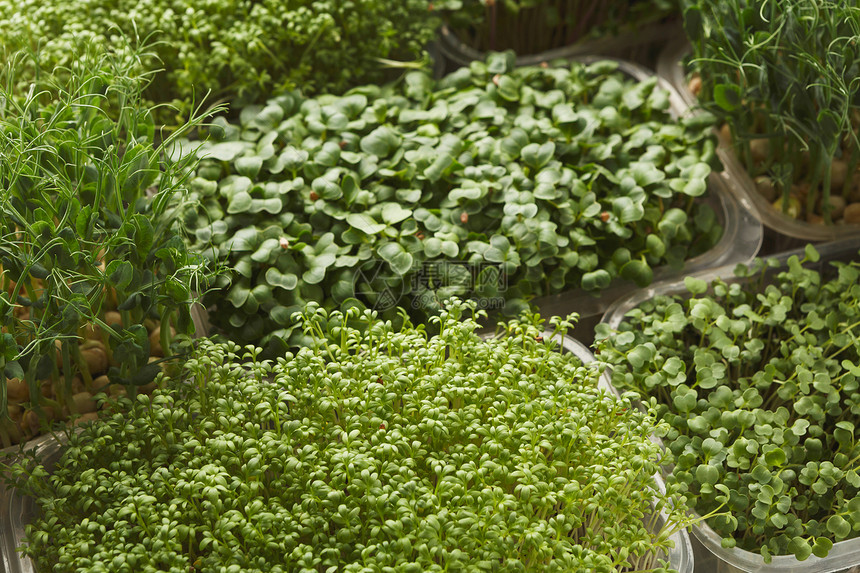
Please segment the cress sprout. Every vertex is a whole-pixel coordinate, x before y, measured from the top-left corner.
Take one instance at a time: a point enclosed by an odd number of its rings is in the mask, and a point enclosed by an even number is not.
[[[501,336],[487,341],[477,336],[473,306],[455,302],[436,318],[440,334],[429,337],[423,326],[397,329],[371,311],[328,312],[313,304],[306,309],[301,323],[315,344],[272,361],[259,361],[259,349],[204,340],[178,379],[164,380],[164,389],[123,402],[132,414],[120,413],[67,436],[68,445],[51,473],[32,457],[10,467],[12,482],[38,502],[42,515],[27,528],[25,551],[41,570],[58,572],[187,570],[266,571],[447,571],[666,571],[670,534],[687,523],[682,499],[673,485],[661,493],[653,479],[666,455],[652,440],[654,416],[598,388],[599,370],[583,366],[575,355],[559,353],[536,315],[502,325]],[[563,335],[570,321],[558,321],[553,329]]]

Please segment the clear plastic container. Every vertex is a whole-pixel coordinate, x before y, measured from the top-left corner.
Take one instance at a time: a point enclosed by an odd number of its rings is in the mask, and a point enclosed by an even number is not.
[[[191,318],[195,328],[193,336],[195,339],[204,337],[209,334],[211,327],[207,311],[203,305],[199,303],[193,303],[190,309]]]
[[[724,174],[730,189],[743,203],[752,205],[753,212],[763,225],[783,235],[811,242],[835,241],[848,236],[860,236],[860,225],[847,225],[843,224],[831,225],[814,224],[787,216],[773,206],[757,190],[753,181],[728,143],[721,139],[717,153],[724,166]],[[660,55],[657,66],[657,72],[659,76],[666,79],[675,89],[679,95],[678,101],[684,105],[683,115],[694,114],[698,105],[698,100],[688,87],[683,61],[689,54],[691,50],[689,43],[683,37],[668,44]]]
[[[30,522],[36,514],[37,509],[33,500],[8,489],[4,484],[0,484],[0,573],[36,573],[32,563],[29,559],[21,557],[17,550],[23,544],[26,524]],[[672,567],[680,573],[693,573],[693,559],[692,546],[688,534],[684,529],[670,536],[675,545],[669,552],[668,557]],[[33,449],[50,471],[62,454],[62,442],[48,434],[32,440],[25,445],[27,449]],[[585,364],[595,361],[594,356],[589,349],[569,336],[563,336],[560,341],[558,335],[554,340],[560,344],[563,351],[573,353]],[[613,395],[617,395],[609,382],[609,377],[605,373],[599,380],[599,385]],[[661,478],[657,475],[657,486],[662,490],[664,486]],[[547,331],[543,335],[548,339],[552,338],[552,332]],[[665,519],[659,519],[657,525],[661,527]]]
[[[633,30],[627,30],[619,35],[596,38],[531,55],[518,55],[516,61],[518,66],[536,65],[556,59],[569,59],[584,55],[596,54],[615,57],[628,57],[631,52],[645,50],[653,45],[658,47],[669,37],[678,33],[679,27],[675,22],[667,23],[652,23]],[[462,42],[447,25],[442,25],[436,44],[436,51],[455,67],[467,66],[473,61],[482,61],[486,59],[487,53],[475,49]]]
[[[731,177],[723,172],[711,174],[709,181],[709,195],[707,202],[714,210],[723,229],[723,235],[719,242],[710,250],[685,262],[684,268],[680,270],[664,267],[655,268],[654,281],[670,280],[703,270],[727,265],[744,264],[751,262],[759,252],[763,238],[763,227],[749,200],[731,191]],[[590,343],[593,327],[613,302],[640,288],[627,281],[617,279],[597,297],[581,289],[574,289],[560,293],[536,298],[532,302],[544,316],[565,316],[573,312],[580,314],[580,325],[575,336],[583,342]],[[658,77],[659,86],[669,92],[672,116],[683,117],[690,109],[669,81]],[[618,63],[620,71],[639,81],[653,77],[654,73],[639,65],[621,60],[613,60]],[[596,56],[574,58],[586,64],[608,59]]]
[[[693,545],[697,570],[718,573],[748,572],[753,573],[860,573],[860,537],[835,543],[825,559],[812,556],[800,562],[793,556],[774,556],[769,564],[765,563],[761,555],[737,548],[726,549],[721,547],[721,537],[703,521],[693,527]],[[645,301],[660,295],[688,295],[684,279],[660,282],[617,301],[606,313],[602,321],[614,329],[618,327],[627,313]],[[805,266],[823,270],[833,261],[847,261],[860,259],[860,239],[850,238],[815,246],[821,257],[817,263],[809,263]],[[719,278],[729,283],[744,281],[734,275],[735,265],[727,265],[719,268],[701,271],[691,276],[709,282]],[[803,248],[782,253],[773,257],[784,263],[790,256],[795,255],[802,259],[804,255]],[[782,270],[778,268],[767,271],[773,274]]]
[[[35,569],[31,560],[20,555],[17,548],[23,545],[26,524],[30,522],[36,514],[35,502],[30,498],[20,496],[13,490],[9,489],[5,483],[0,483],[0,573],[34,573]],[[48,434],[36,438],[27,442],[24,446],[26,450],[33,450],[50,471],[61,456],[63,444],[52,435]],[[18,448],[3,450],[4,458],[17,455]]]

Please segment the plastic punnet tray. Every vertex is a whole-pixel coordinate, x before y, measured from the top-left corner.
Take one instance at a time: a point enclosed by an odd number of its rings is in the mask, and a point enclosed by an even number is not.
[[[0,484],[0,573],[34,573],[35,569],[30,558],[24,558],[16,549],[23,545],[26,525],[32,520],[36,512],[35,502],[30,498],[26,498],[19,495],[4,484]],[[53,469],[55,463],[61,456],[63,445],[59,440],[52,435],[48,434],[33,439],[23,444],[26,450],[33,450],[49,471]],[[3,452],[5,459],[17,455],[6,448]]]
[[[23,544],[26,525],[33,519],[37,510],[34,500],[24,497],[0,483],[0,573],[36,573],[31,559],[22,557],[16,549]],[[668,559],[672,567],[680,573],[693,573],[693,558],[692,547],[689,536],[684,529],[673,534],[670,538],[674,543],[674,547],[669,551]],[[62,455],[63,443],[49,434],[32,440],[25,445],[28,450],[33,449],[50,472]],[[560,345],[562,352],[570,352],[579,358],[584,365],[596,360],[590,350],[582,344],[569,336],[552,338],[552,333],[548,331],[543,334],[548,339],[553,338]],[[614,396],[618,396],[609,382],[608,376],[604,373],[599,380],[599,386]],[[658,488],[663,489],[664,485],[660,476],[656,476]],[[665,519],[658,519],[658,526],[662,526]]]
[[[835,241],[848,236],[860,236],[860,225],[829,225],[814,224],[787,216],[770,204],[757,190],[754,182],[728,143],[721,138],[717,153],[724,166],[724,173],[729,185],[729,189],[745,204],[751,205],[752,211],[758,220],[765,226],[782,235],[812,242]],[[683,115],[694,114],[699,103],[697,98],[688,88],[686,73],[683,64],[684,58],[690,54],[691,48],[686,39],[681,38],[668,44],[660,55],[657,66],[658,75],[668,81],[675,89],[679,96],[678,101],[685,107],[680,111]]]
[[[679,27],[676,23],[655,23],[632,30],[626,30],[624,34],[591,39],[535,54],[517,55],[516,63],[520,66],[536,65],[556,59],[569,59],[581,56],[598,54],[613,57],[627,56],[631,52],[647,49],[654,45],[657,50],[667,37],[678,33]],[[446,25],[442,25],[435,48],[447,61],[458,67],[467,66],[473,61],[484,61],[489,53],[476,50],[465,43]]]
[[[697,570],[718,573],[836,573],[860,573],[860,537],[835,543],[825,559],[812,556],[800,562],[793,556],[774,556],[769,564],[765,562],[760,554],[737,548],[726,549],[721,546],[721,537],[703,521],[692,527],[693,545]],[[689,295],[683,279],[660,282],[617,301],[606,313],[602,321],[615,330],[628,312],[642,303],[659,295]],[[860,260],[860,239],[850,238],[815,246],[821,256],[817,263],[809,263],[804,266],[821,270],[828,267],[830,262]],[[735,265],[728,265],[719,268],[701,271],[691,276],[709,282],[719,278],[729,283],[744,281],[733,273]],[[797,249],[769,257],[785,263],[790,256],[795,255],[802,259],[804,255],[803,249]],[[784,265],[777,269],[770,269],[765,272],[774,273],[784,269]]]

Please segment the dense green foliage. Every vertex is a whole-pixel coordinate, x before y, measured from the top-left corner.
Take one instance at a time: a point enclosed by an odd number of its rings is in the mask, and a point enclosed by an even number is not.
[[[239,342],[300,341],[291,314],[313,300],[332,308],[354,297],[382,311],[398,303],[422,313],[435,311],[448,295],[501,300],[510,314],[518,314],[529,298],[581,287],[598,293],[618,276],[644,286],[652,280],[653,266],[677,266],[712,247],[723,232],[713,210],[703,201],[716,147],[707,122],[672,120],[667,95],[653,79],[639,83],[618,72],[614,62],[511,69],[512,55],[497,54],[436,82],[416,71],[394,86],[360,88],[342,97],[304,98],[295,93],[278,96],[264,106],[244,108],[239,126],[220,122],[198,154],[204,158],[192,184],[203,206],[185,222],[196,231],[196,248],[235,268],[234,280],[210,303],[218,307],[214,323]]]
[[[150,110],[140,103],[142,80],[126,67],[126,54],[99,54],[78,51],[75,67],[60,72],[58,80],[47,75],[29,93],[21,94],[14,89],[21,53],[8,61],[0,88],[0,255],[0,407],[6,424],[6,378],[25,379],[38,412],[41,380],[53,380],[61,405],[46,399],[57,410],[71,408],[71,379],[80,373],[90,388],[90,375],[77,347],[81,328],[88,324],[102,326],[115,359],[123,365],[111,377],[117,383],[145,384],[155,378],[159,365],[148,364],[150,343],[143,319],[159,318],[164,325],[162,343],[169,350],[171,325],[185,335],[193,332],[188,303],[212,275],[201,255],[190,253],[174,227],[177,202],[182,202],[186,174],[195,162],[170,163],[152,143],[156,134]],[[108,296],[115,299],[126,327],[105,324],[102,318]],[[202,123],[199,115],[185,126],[186,131]],[[179,132],[161,142],[171,146]],[[8,446],[5,425],[0,432]]]
[[[660,417],[672,427],[664,439],[676,462],[671,478],[686,491],[690,504],[702,515],[722,507],[730,513],[710,518],[708,524],[725,539],[722,544],[759,552],[764,556],[791,554],[802,560],[813,554],[824,557],[836,541],[856,537],[860,524],[860,478],[857,467],[860,445],[857,423],[860,404],[860,263],[835,264],[836,276],[827,280],[793,256],[787,266],[765,283],[765,274],[750,272],[739,282],[714,281],[708,294],[706,282],[688,277],[687,286],[693,297],[659,296],[629,312],[616,333],[600,328],[600,358],[612,364],[614,385],[660,399]],[[808,246],[807,259],[817,260],[818,254]]]
[[[857,44],[860,39],[860,4],[855,0],[797,0],[758,2],[743,0],[720,1],[686,0],[685,16],[687,33],[693,47],[692,69],[700,73],[702,84],[700,99],[703,106],[728,124],[739,157],[751,175],[767,177],[781,194],[778,205],[793,216],[807,219],[819,213],[828,223],[831,219],[830,193],[860,201],[857,173],[860,150],[856,134],[860,123],[860,60],[857,56]]]
[[[11,478],[49,512],[28,527],[26,551],[44,571],[262,571],[530,571],[662,571],[671,533],[684,518],[681,498],[655,490],[654,477],[665,454],[651,439],[655,418],[598,388],[599,373],[540,337],[543,322],[537,317],[504,325],[502,338],[485,341],[475,334],[476,322],[460,318],[467,307],[456,304],[439,316],[441,335],[429,337],[422,327],[396,330],[370,312],[349,314],[363,326],[353,330],[343,315],[308,307],[303,324],[316,343],[273,363],[256,360],[257,349],[203,342],[182,376],[151,397],[139,396],[128,415],[120,414],[73,434],[50,477],[40,465],[14,464]],[[654,507],[670,516],[663,526],[654,518]],[[571,323],[559,320],[555,333],[563,333]]]
[[[519,55],[539,53],[607,35],[634,33],[637,27],[680,12],[677,0],[441,0],[433,5],[438,9],[445,10],[446,21],[454,33],[470,46],[481,51],[513,49]]]
[[[438,23],[425,0],[354,0],[346,3],[339,0],[205,0],[87,0],[1,0],[0,5],[0,44],[7,48],[31,47],[46,70],[73,62],[75,45],[84,40],[111,47],[121,40],[120,36],[150,40],[157,59],[149,57],[142,61],[144,69],[164,68],[145,94],[157,103],[176,99],[180,108],[187,110],[190,100],[200,101],[209,89],[215,98],[226,98],[237,103],[254,101],[274,90],[301,89],[307,93],[343,90],[354,85],[382,80],[385,72],[376,58],[413,59],[421,57],[425,45],[431,40]]]

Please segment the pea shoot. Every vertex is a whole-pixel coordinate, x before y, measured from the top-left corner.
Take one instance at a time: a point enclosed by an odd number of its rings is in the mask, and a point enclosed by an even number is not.
[[[148,47],[118,44],[108,53],[84,42],[73,55],[74,64],[67,68],[43,69],[28,91],[17,91],[19,76],[32,55],[28,52],[11,53],[0,71],[0,279],[0,441],[5,446],[28,438],[50,423],[78,413],[92,414],[92,396],[112,383],[127,385],[129,392],[152,382],[161,366],[150,359],[152,354],[170,357],[172,342],[186,340],[194,331],[189,305],[216,274],[203,257],[186,248],[178,222],[179,207],[187,200],[187,174],[197,163],[192,156],[173,162],[165,154],[179,138],[204,124],[207,116],[201,109],[170,135],[155,129],[151,108],[142,103],[142,92],[151,80],[127,61],[146,57]]]
[[[733,148],[761,194],[778,210],[794,218],[817,224],[860,224],[860,145],[856,136],[860,120],[860,85],[856,80],[860,66],[855,47],[860,37],[860,14],[856,2],[791,0],[776,2],[752,2],[745,0],[714,2],[685,0],[686,30],[693,48],[692,69],[699,74],[700,102],[723,122]]]

